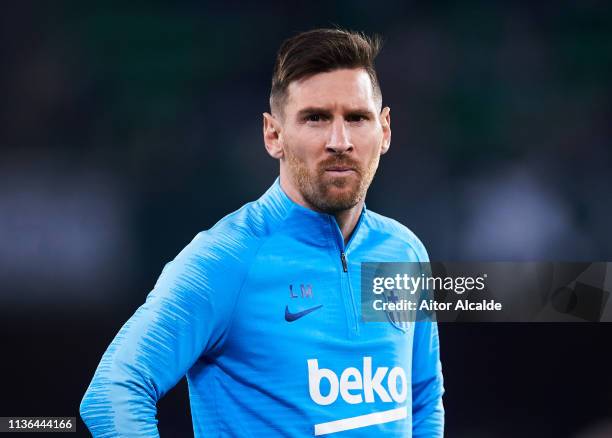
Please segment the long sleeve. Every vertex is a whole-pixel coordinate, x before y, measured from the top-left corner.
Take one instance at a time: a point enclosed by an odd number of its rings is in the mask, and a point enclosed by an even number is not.
[[[435,314],[429,315],[422,310],[415,323],[413,344],[412,379],[412,433],[413,438],[432,438],[443,437],[444,431],[444,410],[442,398],[444,392],[442,368],[440,358],[438,327],[435,318]],[[421,263],[421,273],[431,276],[431,267],[426,249],[418,239],[413,242],[417,258]],[[421,299],[431,298],[431,291],[423,289]]]
[[[413,438],[426,438],[442,437],[444,432],[444,411],[442,397],[444,392],[442,371],[439,354],[439,342],[437,325],[435,321],[425,320],[416,322],[413,346],[412,381],[412,389],[413,399],[412,403],[413,425]]]
[[[94,437],[136,436],[141,437],[158,437],[156,402],[174,386],[201,355],[213,349],[222,342],[232,315],[243,277],[244,245],[228,238],[220,242],[205,232],[198,235],[173,261],[166,265],[154,288],[149,294],[145,302],[122,327],[104,354],[80,405],[81,417]]]

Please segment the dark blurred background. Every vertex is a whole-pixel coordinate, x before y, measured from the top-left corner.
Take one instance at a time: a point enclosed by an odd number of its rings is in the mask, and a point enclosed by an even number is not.
[[[15,2],[3,4],[0,19],[0,283],[1,381],[0,415],[78,416],[78,405],[101,356],[120,326],[144,300],[161,270],[197,233],[263,192],[273,181],[279,167],[264,151],[261,130],[275,53],[282,40],[302,30],[335,25],[384,35],[386,43],[377,63],[385,104],[392,108],[393,144],[368,195],[368,208],[400,220],[422,238],[433,260],[612,260],[612,140],[612,6],[598,1],[499,4],[495,2],[427,3],[353,0],[349,2],[315,1],[241,4],[235,1],[163,3]],[[612,324],[447,324],[440,327],[448,437],[612,437]],[[185,380],[158,404],[161,436],[192,436]],[[78,436],[88,436],[81,422]]]

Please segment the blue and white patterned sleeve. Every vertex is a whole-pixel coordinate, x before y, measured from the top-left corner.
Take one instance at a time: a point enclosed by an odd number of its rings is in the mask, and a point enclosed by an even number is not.
[[[444,392],[443,379],[439,348],[439,340],[437,322],[426,318],[415,323],[415,329],[413,343],[412,381],[412,412],[413,416],[412,427],[413,438],[434,438],[443,437],[444,431],[444,410],[442,398]],[[429,258],[423,244],[417,241],[417,254],[419,261],[429,263]]]
[[[222,342],[232,315],[243,276],[244,246],[231,237],[204,232],[199,234],[174,260],[166,265],[154,288],[147,297],[146,301],[122,327],[104,354],[80,405],[81,417],[94,437],[136,436],[141,437],[158,437],[156,402],[175,385],[202,354],[214,349]]]

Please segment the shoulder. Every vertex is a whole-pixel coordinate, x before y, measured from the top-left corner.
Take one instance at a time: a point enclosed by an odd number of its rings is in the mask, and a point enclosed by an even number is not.
[[[429,261],[429,258],[425,246],[417,236],[407,227],[396,220],[390,218],[367,209],[367,215],[366,215],[371,232],[380,233],[389,236],[403,244],[408,246],[411,251],[414,252],[418,260],[422,262]]]
[[[243,266],[249,263],[261,244],[275,231],[282,219],[268,214],[259,201],[254,201],[244,205],[239,209],[225,216],[209,229],[199,232],[194,238],[177,256],[174,260],[202,264]]]

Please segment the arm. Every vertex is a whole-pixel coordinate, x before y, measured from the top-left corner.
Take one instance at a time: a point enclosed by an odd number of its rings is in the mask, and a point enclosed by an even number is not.
[[[223,340],[226,330],[225,323],[230,320],[243,276],[238,261],[245,248],[235,244],[231,248],[214,241],[210,234],[200,233],[173,261],[166,265],[154,288],[147,297],[146,301],[122,327],[104,354],[80,405],[80,415],[94,437],[130,436],[157,437],[156,402],[174,386],[201,355],[212,349]]]
[[[413,343],[412,384],[412,390],[413,438],[430,437],[442,437],[444,432],[444,412],[442,397],[444,391],[441,365],[439,355],[439,343],[437,325],[436,321],[424,320],[415,323],[415,331]]]
[[[442,368],[440,360],[438,327],[435,318],[435,311],[432,316],[420,311],[415,323],[413,342],[412,381],[412,420],[413,438],[434,438],[443,437],[444,431],[444,410],[442,398],[444,392]],[[423,244],[416,238],[412,243],[417,259],[421,264],[421,272],[427,275],[431,275],[431,267],[429,263],[429,257]],[[431,298],[431,291],[422,290],[422,299]]]

